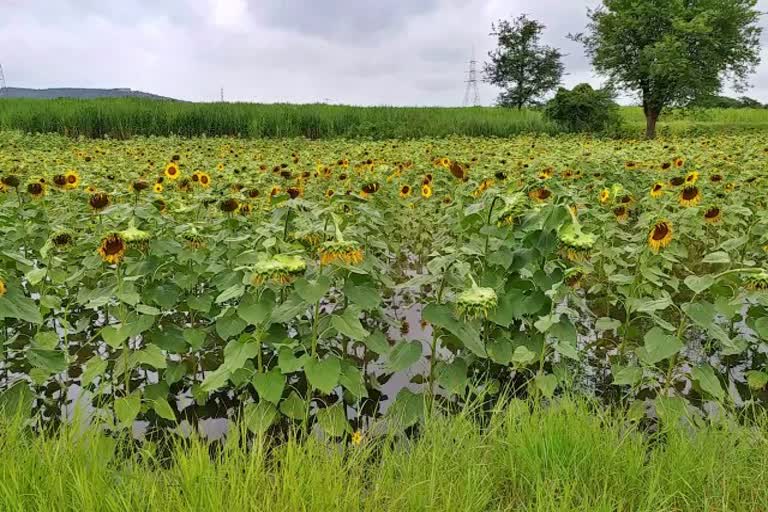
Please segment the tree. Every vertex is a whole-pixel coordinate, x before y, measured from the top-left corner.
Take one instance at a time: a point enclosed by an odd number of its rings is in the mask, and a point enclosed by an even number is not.
[[[485,81],[504,89],[499,95],[498,104],[502,106],[521,108],[535,103],[547,93],[553,90],[560,84],[564,69],[561,59],[561,53],[558,49],[540,45],[540,37],[545,26],[537,21],[528,19],[526,15],[522,15],[512,21],[500,20],[492,26],[491,35],[498,37],[498,48],[489,53],[490,61],[484,64]]]
[[[646,118],[646,137],[655,138],[656,122],[664,107],[677,104],[685,104],[701,96],[716,94],[720,91],[726,79],[730,79],[737,89],[744,89],[747,77],[759,62],[761,28],[757,25],[760,14],[755,8],[756,0],[603,0],[603,6],[588,11],[589,21],[586,32],[573,37],[582,42],[596,70],[607,77],[611,86],[624,88],[639,94]]]
[[[576,86],[570,91],[564,88],[560,88],[553,99],[549,101],[544,111],[544,116],[556,122],[569,131],[590,132],[609,132],[618,130],[621,123],[618,105],[613,101],[613,92],[607,89],[593,89],[588,83],[583,83]]]

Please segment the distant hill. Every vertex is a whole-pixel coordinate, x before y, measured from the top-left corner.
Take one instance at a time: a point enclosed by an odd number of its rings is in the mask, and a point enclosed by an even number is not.
[[[133,97],[160,100],[172,100],[174,99],[139,91],[135,91],[129,88],[102,89],[88,88],[61,88],[35,89],[11,87],[0,89],[0,98],[21,98],[44,99],[70,98],[81,99],[106,98],[116,98]]]

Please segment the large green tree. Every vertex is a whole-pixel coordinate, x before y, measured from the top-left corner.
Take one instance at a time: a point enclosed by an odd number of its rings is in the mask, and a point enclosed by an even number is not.
[[[547,93],[553,90],[560,84],[564,68],[561,62],[561,53],[558,49],[540,44],[540,38],[545,26],[537,21],[522,15],[512,21],[500,20],[492,26],[492,35],[497,37],[498,47],[489,54],[490,61],[485,63],[484,72],[486,81],[503,89],[498,98],[498,105],[521,108],[537,102]]]
[[[757,0],[603,0],[603,5],[588,12],[590,22],[585,33],[574,37],[584,44],[596,70],[607,77],[611,85],[637,93],[642,101],[646,120],[646,137],[655,138],[657,119],[666,106],[683,104],[702,96],[715,94],[721,90],[726,80],[731,80],[737,89],[744,89],[748,76],[759,62],[760,40],[761,29],[758,25],[760,14],[755,8]]]

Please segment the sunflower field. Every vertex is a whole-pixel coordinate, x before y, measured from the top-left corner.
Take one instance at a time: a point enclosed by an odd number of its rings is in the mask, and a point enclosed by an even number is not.
[[[416,425],[433,406],[451,410],[471,401],[491,404],[504,398],[530,396],[546,400],[565,392],[586,394],[623,407],[638,421],[670,414],[703,418],[720,408],[763,407],[768,399],[768,138],[763,134],[648,141],[606,141],[581,136],[350,141],[141,138],[124,141],[86,139],[0,133],[0,314],[2,403],[21,407],[52,423],[66,419],[79,402],[118,430],[141,421],[158,430],[211,418],[242,418],[253,432],[279,432],[297,426],[321,428],[328,436],[358,439],[373,419],[384,416],[404,429]]]

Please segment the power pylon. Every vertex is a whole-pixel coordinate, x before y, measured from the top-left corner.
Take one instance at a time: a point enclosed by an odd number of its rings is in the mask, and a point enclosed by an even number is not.
[[[474,56],[474,50],[473,48],[472,58],[469,62],[469,68],[467,74],[466,87],[462,106],[466,107],[469,106],[480,106],[480,101],[477,74],[477,62]]]
[[[0,63],[0,97],[1,97],[5,96],[6,90],[6,83],[2,66]]]

